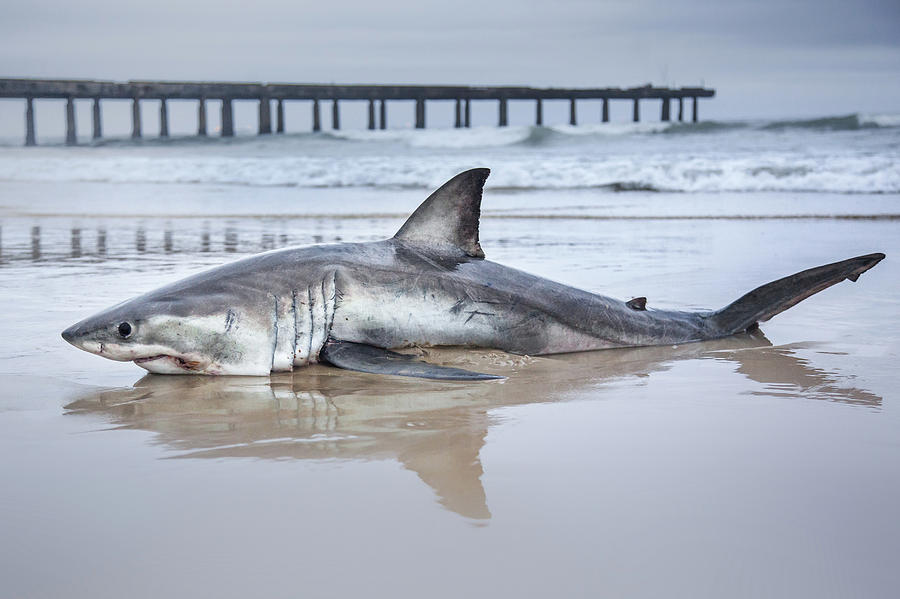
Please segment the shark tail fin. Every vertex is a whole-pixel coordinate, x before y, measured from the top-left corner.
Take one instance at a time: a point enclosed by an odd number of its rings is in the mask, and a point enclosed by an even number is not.
[[[856,281],[860,275],[873,267],[886,256],[881,253],[873,253],[806,270],[769,283],[751,291],[724,308],[709,316],[724,336],[752,329],[758,322],[763,322],[815,294],[846,279]]]

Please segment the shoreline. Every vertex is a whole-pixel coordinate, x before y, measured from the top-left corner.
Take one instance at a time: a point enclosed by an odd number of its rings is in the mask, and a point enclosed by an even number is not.
[[[133,363],[112,362],[67,346],[59,331],[102,308],[206,268],[271,249],[316,243],[361,242],[390,237],[405,218],[396,206],[419,202],[421,192],[292,191],[294,216],[272,209],[290,198],[276,191],[257,195],[256,215],[210,216],[243,195],[213,187],[104,185],[32,185],[0,209],[0,478],[0,502],[14,515],[1,523],[0,574],[10,591],[24,596],[175,595],[200,578],[204,593],[228,596],[248,570],[260,574],[249,594],[283,592],[285,571],[301,576],[303,593],[362,595],[387,571],[427,596],[451,562],[468,573],[437,590],[452,596],[472,594],[467,582],[478,579],[480,595],[504,595],[513,579],[540,595],[580,594],[584,584],[627,596],[636,579],[652,595],[672,594],[673,580],[705,580],[716,571],[713,596],[742,597],[732,581],[763,571],[770,586],[797,596],[878,595],[900,583],[883,559],[900,551],[900,521],[893,517],[900,495],[896,364],[900,356],[900,226],[896,218],[856,218],[851,214],[891,205],[897,198],[807,198],[844,211],[844,218],[790,218],[790,195],[694,198],[684,194],[485,194],[485,204],[532,212],[525,218],[492,218],[488,210],[479,235],[488,259],[614,298],[647,297],[649,309],[714,309],[779,276],[856,255],[882,250],[889,257],[855,283],[842,282],[761,325],[763,337],[740,336],[711,342],[526,358],[486,350],[428,349],[428,360],[508,375],[505,381],[462,384],[353,373],[320,365],[273,377],[150,376]],[[94,197],[79,216],[11,217],[9,205],[27,203],[49,213]],[[109,206],[125,203],[161,212],[155,216],[102,217]],[[150,590],[135,573],[149,564],[164,574]],[[728,212],[750,199],[756,218],[729,218]],[[841,571],[844,586],[836,587],[821,571]],[[761,219],[775,205],[781,217]],[[170,206],[181,207],[182,215],[166,216]],[[594,218],[564,218],[563,210]],[[224,193],[217,209],[206,202]]]

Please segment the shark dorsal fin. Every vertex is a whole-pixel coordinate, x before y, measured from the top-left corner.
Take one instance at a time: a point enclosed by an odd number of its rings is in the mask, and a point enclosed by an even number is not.
[[[393,238],[438,249],[451,247],[460,249],[467,255],[478,258],[485,258],[479,242],[479,220],[483,186],[490,172],[488,168],[478,168],[463,172],[455,176],[430,195],[407,220]]]

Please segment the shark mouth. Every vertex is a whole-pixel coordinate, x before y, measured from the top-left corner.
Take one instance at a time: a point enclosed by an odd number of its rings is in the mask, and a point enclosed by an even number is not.
[[[162,354],[143,358],[136,358],[133,362],[151,372],[171,372],[173,367],[185,371],[198,371],[201,367],[201,363],[197,361],[186,360],[176,356]]]

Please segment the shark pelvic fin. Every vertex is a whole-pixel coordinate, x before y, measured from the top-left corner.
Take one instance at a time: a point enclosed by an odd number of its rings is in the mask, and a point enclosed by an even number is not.
[[[329,340],[320,352],[320,358],[339,368],[361,372],[444,380],[467,381],[504,379],[506,377],[475,372],[456,368],[435,365],[417,360],[411,356],[368,345],[342,341]]]
[[[479,242],[479,223],[483,186],[490,172],[488,168],[476,168],[456,175],[429,196],[408,219],[395,235],[395,239],[436,248],[457,248],[469,256],[477,258],[485,258]]]

